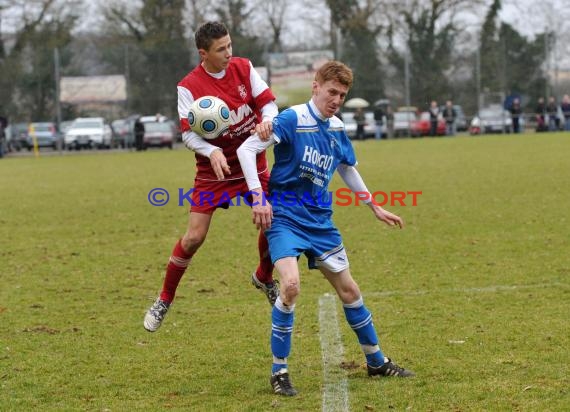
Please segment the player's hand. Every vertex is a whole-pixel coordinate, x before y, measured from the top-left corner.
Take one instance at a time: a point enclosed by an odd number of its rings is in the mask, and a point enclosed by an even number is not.
[[[252,220],[255,225],[257,229],[265,230],[271,228],[271,223],[273,216],[272,207],[268,200],[265,198],[260,190],[259,191],[253,190],[252,193]]]
[[[403,219],[396,215],[371,202],[369,204],[372,209],[374,214],[375,214],[376,218],[390,226],[398,226],[401,230],[404,226]]]
[[[221,149],[215,149],[210,155],[210,159],[211,165],[218,180],[224,179],[225,175],[230,175],[231,173],[230,167],[228,166],[226,158]]]
[[[273,130],[272,127],[272,122],[270,121],[266,121],[260,123],[256,125],[254,129],[251,129],[250,133],[253,134],[257,133],[261,140],[264,141],[268,141],[271,135]]]

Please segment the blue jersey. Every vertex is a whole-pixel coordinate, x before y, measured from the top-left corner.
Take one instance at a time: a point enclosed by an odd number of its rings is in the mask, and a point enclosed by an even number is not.
[[[341,163],[352,166],[357,163],[352,145],[345,132],[343,122],[336,117],[322,120],[316,115],[309,104],[295,106],[283,111],[273,119],[273,131],[277,143],[274,147],[275,162],[271,172],[269,187],[270,197],[275,217],[284,217],[297,224],[311,227],[315,229],[331,227],[332,204],[333,200],[332,195],[328,190],[329,183],[337,167]]]

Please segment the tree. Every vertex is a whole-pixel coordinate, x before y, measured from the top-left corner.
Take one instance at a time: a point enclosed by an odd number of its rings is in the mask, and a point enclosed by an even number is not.
[[[262,65],[265,63],[264,58],[265,46],[262,40],[247,29],[249,20],[251,19],[253,8],[248,8],[243,0],[223,0],[214,10],[220,21],[224,22],[230,33],[232,41],[233,51],[237,55],[246,57],[252,61],[253,65]]]
[[[55,48],[63,48],[72,41],[71,32],[75,26],[78,17],[68,6],[74,6],[74,1],[38,0],[29,3],[25,9],[21,2],[4,3],[0,11],[7,10],[16,15],[20,15],[19,24],[14,31],[11,47],[5,47],[4,38],[0,37],[0,70],[3,74],[0,78],[0,95],[9,97],[0,102],[0,110],[11,114],[12,119],[31,120],[51,120],[55,118],[54,108],[55,92],[54,63],[53,57]],[[63,55],[63,60],[69,56]]]
[[[291,3],[287,1],[277,0],[257,0],[256,5],[261,22],[260,26],[264,27],[267,25],[269,26],[267,30],[271,33],[267,48],[269,52],[283,52],[283,48],[282,35],[286,27],[288,9]]]
[[[399,79],[402,90],[404,86],[405,61],[407,52],[410,64],[410,95],[412,104],[425,107],[432,100],[439,100],[444,96],[453,97],[453,91],[449,82],[449,74],[453,67],[453,52],[456,41],[460,33],[459,25],[455,17],[459,12],[475,6],[481,2],[466,0],[438,0],[422,1],[417,0],[405,5],[400,4],[395,5],[399,11],[399,18],[394,19],[393,26],[389,31],[389,61],[400,75]],[[407,51],[398,51],[398,41],[403,38]]]
[[[104,11],[113,34],[107,41],[117,40],[129,45],[129,58],[138,64],[129,64],[130,69],[129,100],[131,110],[137,111],[141,113],[162,113],[172,117],[177,115],[176,104],[176,84],[189,70],[190,53],[181,16],[184,14],[185,6],[184,0],[146,0],[141,8],[130,13],[123,5],[111,4]],[[123,62],[114,57],[112,62],[121,73],[123,68]]]
[[[482,89],[487,89],[493,92],[503,91],[505,88],[502,82],[504,73],[501,69],[505,67],[503,57],[501,54],[501,43],[499,37],[499,33],[498,14],[502,7],[501,0],[494,0],[489,9],[481,29],[480,42],[480,65],[481,71],[480,76]]]
[[[354,73],[354,83],[350,96],[357,96],[373,102],[377,99],[384,96],[383,72],[378,53],[377,38],[382,31],[382,26],[373,22],[372,18],[381,3],[370,0],[363,2],[355,0],[327,0],[326,2],[331,11],[331,18],[334,25],[339,28],[342,36],[342,54],[338,57],[352,68]]]
[[[506,95],[514,93],[528,96],[530,101],[536,101],[539,97],[544,95],[547,80],[543,69],[543,65],[546,57],[544,47],[545,37],[550,38],[553,33],[545,33],[538,35],[532,42],[519,34],[510,24],[502,23],[499,32],[499,38],[504,54],[502,61],[504,61],[503,77],[505,81],[503,89]]]
[[[532,100],[544,95],[546,80],[543,67],[546,58],[544,49],[545,37],[549,38],[550,34],[546,33],[538,35],[534,41],[529,41],[508,24],[498,22],[498,15],[502,5],[501,0],[493,0],[481,29],[480,48],[481,83],[482,89],[486,89],[492,92],[498,92],[505,96],[512,94],[527,95]]]

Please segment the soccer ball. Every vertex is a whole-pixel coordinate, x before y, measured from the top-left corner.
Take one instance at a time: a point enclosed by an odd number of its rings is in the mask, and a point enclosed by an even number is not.
[[[214,139],[224,134],[228,129],[231,124],[229,106],[222,100],[213,96],[204,96],[197,99],[191,104],[188,116],[188,121],[192,131],[204,138],[209,140]]]

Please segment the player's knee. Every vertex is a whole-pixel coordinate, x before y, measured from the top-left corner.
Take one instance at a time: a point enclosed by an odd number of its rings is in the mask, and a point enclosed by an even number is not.
[[[182,239],[181,245],[186,253],[195,252],[203,243],[205,241],[206,235],[198,232],[193,231],[191,232],[187,232]]]
[[[286,301],[290,302],[291,301],[296,299],[300,292],[300,284],[298,280],[291,280],[286,282],[283,286],[284,294],[285,292]]]
[[[355,282],[351,282],[339,290],[339,297],[343,303],[349,304],[354,302],[360,298],[361,294],[360,290],[358,286]]]

